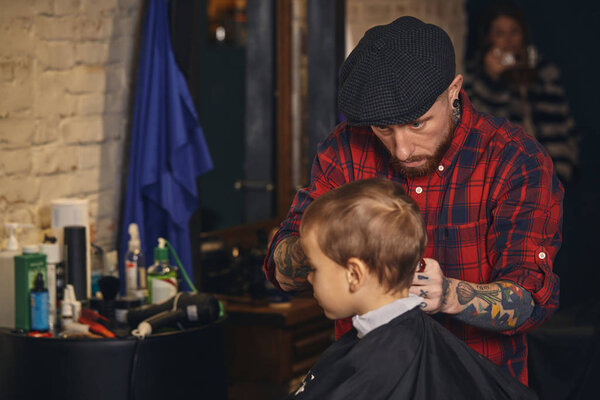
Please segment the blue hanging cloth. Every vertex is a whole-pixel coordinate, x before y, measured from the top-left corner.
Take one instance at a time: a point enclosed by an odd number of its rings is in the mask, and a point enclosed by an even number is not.
[[[122,220],[119,265],[120,276],[124,278],[124,257],[128,248],[128,225],[133,222],[138,223],[142,247],[148,265],[153,259],[153,251],[159,237],[165,237],[172,245],[192,280],[192,264],[188,222],[197,206],[196,177],[212,169],[213,165],[184,77],[176,63],[170,40],[168,2],[163,0],[150,0],[148,5],[140,52],[131,140],[128,179]],[[125,291],[124,279],[121,279],[121,294]]]

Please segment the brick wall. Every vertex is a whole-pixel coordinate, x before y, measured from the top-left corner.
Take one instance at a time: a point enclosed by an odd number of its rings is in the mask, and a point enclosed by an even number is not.
[[[0,0],[0,152],[0,249],[5,246],[7,234],[3,224],[8,221],[32,223],[36,229],[19,233],[20,244],[41,242],[45,230],[50,228],[50,201],[63,197],[88,198],[90,203],[90,218],[93,238],[99,245],[111,248],[115,245],[118,225],[123,153],[126,135],[129,129],[131,91],[135,76],[135,65],[143,0]]]
[[[467,22],[464,0],[346,0],[346,41],[347,45],[346,54],[350,52],[362,37],[366,30],[376,25],[386,24],[402,16],[413,16],[426,22],[440,26],[448,33],[454,44],[456,54],[457,72],[462,72],[464,54],[466,42]]]

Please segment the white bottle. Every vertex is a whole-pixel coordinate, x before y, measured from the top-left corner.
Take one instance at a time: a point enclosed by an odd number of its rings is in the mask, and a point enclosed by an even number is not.
[[[127,295],[136,298],[144,296],[140,293],[145,287],[145,264],[140,242],[138,225],[135,223],[131,223],[128,229],[130,237],[128,245],[128,251],[125,257],[125,275],[126,291]]]
[[[20,228],[29,228],[34,227],[30,224],[10,223],[4,224],[9,233],[6,248],[0,252],[0,327],[5,327],[14,328],[15,324],[15,283],[14,260],[15,255],[20,255],[19,245],[15,235],[15,229]]]
[[[52,332],[56,326],[57,314],[57,310],[56,306],[57,302],[57,282],[56,278],[57,276],[56,272],[57,266],[62,261],[60,251],[60,245],[57,243],[44,243],[40,245],[40,252],[47,255],[46,263],[47,271],[47,283],[49,299],[49,307],[48,311],[49,315],[49,328]]]

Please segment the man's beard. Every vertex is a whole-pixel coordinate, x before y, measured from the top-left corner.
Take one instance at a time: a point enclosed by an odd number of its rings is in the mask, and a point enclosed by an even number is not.
[[[417,167],[406,167],[393,155],[391,155],[391,163],[393,168],[399,173],[409,178],[415,178],[429,175],[437,169],[441,160],[450,147],[452,140],[454,131],[460,119],[460,115],[455,115],[455,113],[448,117],[449,121],[448,130],[444,136],[444,138],[435,151],[433,155],[417,157],[404,160],[404,162],[410,162],[419,161],[423,159],[426,160],[424,165]]]

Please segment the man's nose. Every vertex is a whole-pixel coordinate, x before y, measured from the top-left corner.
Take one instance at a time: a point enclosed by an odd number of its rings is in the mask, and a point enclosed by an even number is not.
[[[412,142],[402,127],[396,127],[394,134],[395,142],[395,157],[402,161],[406,160],[410,158],[414,151],[414,146]]]

